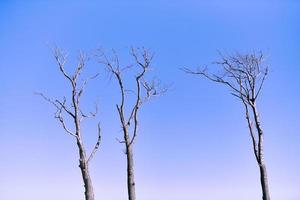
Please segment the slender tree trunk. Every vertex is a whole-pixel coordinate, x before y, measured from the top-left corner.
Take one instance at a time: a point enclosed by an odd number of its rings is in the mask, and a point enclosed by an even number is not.
[[[129,200],[136,200],[135,187],[134,171],[134,167],[133,154],[132,145],[130,143],[126,142],[126,147],[127,165],[127,178],[128,196]]]
[[[85,200],[94,200],[94,194],[92,182],[90,175],[88,166],[85,151],[81,141],[79,140],[77,140],[77,144],[79,149],[79,157],[80,155],[79,163],[79,167],[81,171],[82,177],[84,183],[85,193]]]
[[[252,109],[254,117],[256,128],[258,132],[259,137],[258,144],[258,162],[260,173],[260,178],[262,190],[262,199],[265,200],[270,200],[269,188],[267,172],[265,163],[264,158],[263,139],[263,131],[261,127],[259,116],[256,106],[255,101],[252,106]]]
[[[259,153],[259,162],[260,176],[262,191],[263,195],[262,199],[265,200],[270,200],[269,187],[268,183],[268,179],[266,167],[264,159],[263,144],[263,136],[262,131],[260,127],[260,124],[258,124],[259,128],[259,149],[258,147]]]
[[[75,112],[75,116],[74,120],[76,129],[77,143],[78,148],[79,152],[79,168],[80,168],[84,184],[85,192],[85,200],[94,200],[94,194],[92,182],[89,171],[89,169],[87,161],[86,151],[83,143],[81,137],[81,133],[80,120],[78,116],[78,109],[79,111],[78,105],[78,101],[75,99],[76,95],[76,91],[74,88],[73,91],[72,100]]]
[[[270,200],[269,190],[268,185],[268,181],[266,167],[264,164],[260,164],[259,166],[260,172],[261,185],[263,193],[263,195],[262,199],[265,200]]]

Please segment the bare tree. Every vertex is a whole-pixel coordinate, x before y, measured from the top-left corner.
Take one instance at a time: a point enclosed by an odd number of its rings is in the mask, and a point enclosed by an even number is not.
[[[152,97],[154,96],[158,96],[165,92],[166,88],[158,90],[160,83],[154,79],[152,82],[146,82],[144,78],[150,67],[153,56],[154,55],[144,48],[138,49],[131,48],[131,55],[134,60],[134,64],[121,68],[118,57],[115,51],[112,51],[113,55],[109,57],[102,51],[100,50],[98,56],[100,59],[100,63],[104,64],[110,73],[115,77],[118,82],[121,94],[121,102],[116,105],[123,133],[123,140],[116,139],[120,142],[125,145],[125,152],[127,160],[127,178],[128,200],[136,200],[135,186],[134,169],[133,144],[135,143],[138,132],[138,128],[139,122],[138,114],[140,110],[141,105]],[[135,79],[135,84],[136,88],[132,90],[125,89],[123,75],[124,70],[128,69],[133,67],[137,67],[140,71],[136,74]],[[134,104],[126,115],[125,107],[129,107],[128,104],[128,99],[126,95],[127,91],[133,93],[135,96]]]
[[[252,142],[253,150],[260,172],[260,179],[262,190],[262,200],[270,200],[267,172],[264,159],[263,136],[264,136],[257,106],[257,100],[262,88],[268,72],[268,67],[264,63],[264,56],[262,52],[258,52],[244,55],[238,53],[234,55],[225,56],[221,54],[221,60],[214,63],[221,68],[221,72],[209,73],[206,68],[204,69],[192,70],[185,68],[183,70],[188,73],[203,76],[209,80],[215,82],[220,83],[226,86],[231,90],[231,94],[241,100],[245,110],[246,118]]]
[[[99,108],[96,104],[95,108],[95,112],[91,112],[87,114],[83,112],[80,106],[80,101],[83,94],[86,86],[90,80],[95,78],[99,75],[97,74],[86,79],[80,84],[78,80],[81,75],[81,73],[85,66],[87,58],[84,54],[80,53],[78,64],[75,71],[73,75],[68,74],[65,69],[66,55],[56,48],[54,51],[54,56],[57,63],[60,71],[64,77],[69,83],[71,86],[71,99],[70,97],[71,106],[68,106],[66,97],[64,97],[62,101],[57,99],[53,100],[47,97],[41,93],[37,93],[41,96],[48,102],[52,104],[56,109],[55,118],[59,121],[63,128],[66,133],[73,137],[76,141],[79,153],[79,167],[81,171],[82,177],[84,183],[85,193],[85,200],[94,200],[94,194],[92,182],[89,170],[89,164],[92,159],[96,153],[100,145],[101,139],[101,132],[100,123],[98,123],[98,136],[95,145],[92,150],[90,154],[87,153],[83,140],[82,136],[81,123],[83,119],[95,117]],[[73,124],[73,130],[69,129],[66,122],[66,116],[70,118],[70,119]]]

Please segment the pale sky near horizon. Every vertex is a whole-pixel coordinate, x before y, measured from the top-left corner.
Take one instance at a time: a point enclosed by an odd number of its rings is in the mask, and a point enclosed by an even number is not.
[[[53,116],[54,108],[35,95],[36,91],[43,92],[49,96],[61,98],[69,89],[58,70],[50,48],[56,45],[69,53],[68,70],[76,63],[76,57],[80,49],[92,56],[96,48],[102,47],[106,49],[115,48],[120,54],[124,64],[131,63],[127,52],[130,46],[145,46],[155,52],[153,76],[158,76],[165,84],[173,83],[167,94],[148,103],[141,109],[140,130],[135,149],[135,163],[137,199],[144,200],[261,200],[259,176],[241,103],[229,94],[227,88],[209,82],[203,78],[187,75],[178,69],[182,67],[195,67],[207,65],[218,58],[217,50],[230,53],[238,51],[243,53],[261,50],[266,53],[270,72],[258,104],[265,134],[265,154],[268,171],[272,200],[300,200],[300,186],[300,116],[300,45],[300,2],[295,0],[261,0],[185,1],[155,0],[150,2],[136,1],[56,1],[14,1],[2,0],[0,4],[0,74],[1,78],[0,121],[0,200],[58,200],[62,199],[83,200],[83,189],[78,164],[77,151],[74,140],[65,133]],[[96,120],[84,123],[84,136],[88,146],[92,146],[96,136],[96,124],[99,119],[102,125],[103,141],[100,149],[90,167],[94,184],[96,199],[115,200],[126,199],[126,164],[122,146],[114,139],[121,136],[115,105],[119,99],[118,89],[99,64],[91,59],[84,75],[100,72],[99,78],[91,82],[84,98],[85,109],[89,109],[98,98],[100,105],[100,113]]]

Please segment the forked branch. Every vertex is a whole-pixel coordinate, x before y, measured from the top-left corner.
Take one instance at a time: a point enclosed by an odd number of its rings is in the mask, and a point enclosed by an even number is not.
[[[155,79],[152,80],[152,82],[148,82],[144,79],[151,66],[151,64],[154,54],[148,50],[144,48],[131,48],[130,54],[133,58],[134,64],[127,65],[122,68],[116,51],[112,50],[112,56],[110,57],[105,54],[101,49],[98,54],[99,62],[105,65],[107,70],[115,77],[118,83],[120,89],[121,95],[121,99],[120,104],[117,104],[117,108],[118,112],[121,122],[123,130],[127,131],[129,126],[133,125],[133,131],[131,136],[127,142],[130,146],[135,140],[138,132],[138,123],[139,125],[138,116],[139,110],[141,105],[152,97],[161,95],[167,91],[167,87],[160,89],[160,82]],[[134,66],[138,71],[135,76],[135,89],[126,89],[124,86],[123,73],[126,69],[133,68]],[[135,95],[134,103],[131,109],[129,109],[129,114],[126,118],[124,109],[125,105],[126,95],[126,91],[129,91]],[[123,143],[123,141],[120,142]]]

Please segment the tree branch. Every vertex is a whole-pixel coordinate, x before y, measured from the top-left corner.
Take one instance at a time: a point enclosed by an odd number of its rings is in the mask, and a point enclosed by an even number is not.
[[[97,141],[89,157],[88,158],[87,162],[88,164],[91,159],[92,161],[92,159],[96,153],[99,148],[101,141],[101,132],[100,121],[98,124],[98,136]]]
[[[76,138],[78,138],[76,134],[69,130],[66,126],[65,121],[62,115],[62,111],[64,110],[65,111],[71,116],[73,117],[74,115],[72,113],[68,113],[71,112],[67,110],[65,105],[66,101],[65,97],[63,102],[61,102],[57,100],[54,101],[47,97],[42,93],[35,93],[35,94],[40,96],[46,101],[50,103],[54,106],[55,106],[57,110],[54,117],[59,120],[63,128],[67,133]]]

